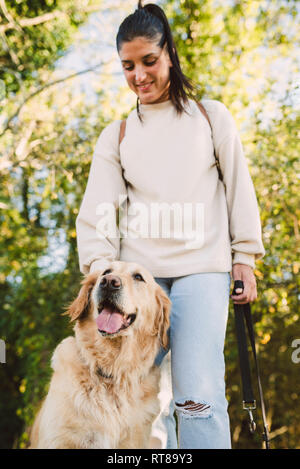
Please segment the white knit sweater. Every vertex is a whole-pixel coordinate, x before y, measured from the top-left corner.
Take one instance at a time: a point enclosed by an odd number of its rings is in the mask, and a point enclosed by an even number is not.
[[[265,253],[261,237],[261,224],[256,196],[234,119],[224,104],[216,100],[202,100],[213,128],[213,140],[208,122],[194,101],[189,99],[188,112],[179,116],[171,100],[153,104],[140,104],[144,124],[139,121],[136,108],[128,115],[125,136],[119,148],[120,120],[112,121],[101,133],[96,145],[85,192],[76,223],[80,271],[84,273],[105,269],[112,260],[135,262],[143,265],[156,277],[173,277],[202,272],[230,272],[234,263],[246,264],[255,267],[255,259],[261,258]],[[213,150],[213,143],[219,159],[224,181],[219,181]],[[115,210],[123,203],[120,213],[125,214],[118,231]]]

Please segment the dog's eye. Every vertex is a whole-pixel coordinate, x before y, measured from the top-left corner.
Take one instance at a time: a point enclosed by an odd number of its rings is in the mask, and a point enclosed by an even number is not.
[[[136,280],[140,281],[144,281],[145,283],[145,281],[142,276],[142,275],[138,273],[134,273],[136,274],[133,274],[133,278]]]
[[[106,269],[102,275],[105,275],[110,273],[113,271],[110,269]]]

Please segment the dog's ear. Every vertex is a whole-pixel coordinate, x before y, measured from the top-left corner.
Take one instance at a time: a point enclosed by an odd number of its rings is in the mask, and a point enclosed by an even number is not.
[[[76,320],[83,317],[88,311],[90,304],[90,295],[93,288],[97,280],[99,274],[95,272],[86,276],[81,283],[81,288],[78,295],[74,301],[69,306],[64,314],[69,315],[72,321]]]
[[[169,298],[162,288],[158,284],[156,292],[157,309],[154,326],[159,336],[162,346],[166,349],[168,348],[169,342],[168,330],[170,325],[170,321],[169,318],[170,314],[171,302]]]

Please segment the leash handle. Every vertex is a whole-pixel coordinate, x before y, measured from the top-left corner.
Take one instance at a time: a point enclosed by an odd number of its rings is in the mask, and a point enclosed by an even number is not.
[[[253,418],[252,411],[256,409],[256,400],[255,402],[252,386],[251,375],[246,334],[245,320],[247,327],[251,346],[254,358],[259,391],[263,423],[264,430],[263,435],[263,439],[265,443],[266,449],[269,449],[269,437],[268,426],[266,421],[266,417],[264,401],[259,369],[255,345],[255,337],[251,313],[250,304],[234,304],[235,321],[239,355],[240,368],[241,374],[243,393],[243,409],[248,411],[250,422],[250,432],[254,433],[256,426]],[[244,283],[240,280],[235,280],[232,294],[237,295],[236,290],[240,288],[244,289]]]

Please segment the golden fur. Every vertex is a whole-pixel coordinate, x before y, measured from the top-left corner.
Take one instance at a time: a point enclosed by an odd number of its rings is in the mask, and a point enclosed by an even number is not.
[[[137,264],[116,261],[108,267],[113,271],[103,275],[106,271],[92,273],[84,279],[78,296],[68,309],[67,313],[75,324],[75,337],[67,337],[57,347],[52,357],[53,373],[48,393],[35,420],[31,436],[31,448],[148,448],[152,422],[160,411],[158,398],[160,370],[153,364],[161,343],[166,349],[168,342],[170,300],[148,271]],[[120,304],[125,314],[136,314],[135,322],[114,334],[104,335],[99,332],[96,320],[99,313],[99,285],[102,279],[116,274],[122,283]],[[143,280],[133,277],[135,273],[142,274]]]

